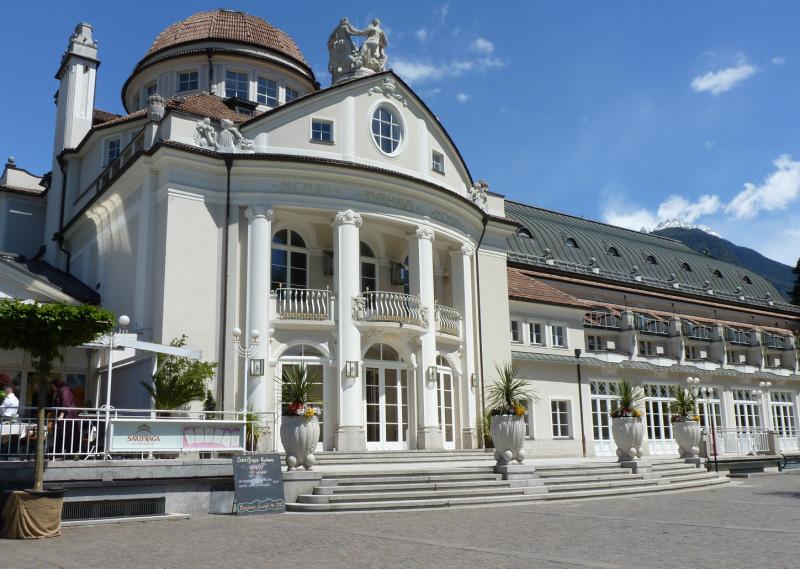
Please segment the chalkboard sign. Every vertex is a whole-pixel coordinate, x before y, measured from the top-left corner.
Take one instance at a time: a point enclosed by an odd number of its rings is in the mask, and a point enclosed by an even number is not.
[[[234,513],[241,515],[276,513],[286,512],[284,491],[280,455],[271,453],[269,454],[241,454],[233,457],[234,491]]]

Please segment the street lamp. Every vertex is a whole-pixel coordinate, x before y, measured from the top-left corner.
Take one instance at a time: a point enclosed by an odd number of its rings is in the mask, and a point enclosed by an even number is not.
[[[241,329],[237,327],[232,329],[232,335],[234,344],[237,354],[245,360],[244,375],[243,413],[246,414],[248,409],[248,391],[250,359],[257,351],[259,344],[260,332],[256,329],[252,330],[250,336],[250,343],[242,344],[240,340],[241,334]]]

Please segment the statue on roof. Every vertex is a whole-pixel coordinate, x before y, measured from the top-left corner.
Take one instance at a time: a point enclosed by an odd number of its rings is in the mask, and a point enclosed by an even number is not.
[[[388,44],[387,36],[380,26],[380,20],[376,18],[364,29],[358,29],[352,26],[347,18],[342,18],[328,39],[329,65],[333,83],[382,71],[384,70],[387,60],[385,49]],[[356,47],[353,41],[352,36],[361,36],[365,38],[360,47]]]
[[[482,210],[488,214],[488,194],[489,186],[487,182],[483,180],[479,180],[468,189],[468,196],[470,200]]]

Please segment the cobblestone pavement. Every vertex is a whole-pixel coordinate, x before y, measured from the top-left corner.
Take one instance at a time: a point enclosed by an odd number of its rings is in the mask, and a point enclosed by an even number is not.
[[[632,497],[543,503],[513,506],[404,512],[329,514],[291,514],[253,517],[201,516],[186,520],[159,521],[64,529],[61,538],[39,541],[0,541],[0,565],[3,569],[64,567],[68,569],[288,567],[292,566],[336,568],[530,568],[671,568],[702,567],[725,568],[800,568],[800,471],[741,480],[711,489]]]

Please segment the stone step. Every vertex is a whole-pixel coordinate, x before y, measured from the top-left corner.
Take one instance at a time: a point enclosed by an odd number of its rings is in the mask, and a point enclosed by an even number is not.
[[[378,476],[356,476],[344,478],[340,477],[330,478],[324,477],[319,485],[326,486],[371,485],[380,484],[407,484],[417,482],[425,483],[436,482],[450,482],[470,480],[472,481],[501,480],[502,476],[499,474],[488,473],[468,474],[456,474],[440,473],[442,474],[407,475],[403,474]]]
[[[511,487],[516,485],[510,481],[496,480],[471,480],[447,482],[420,482],[385,484],[352,485],[336,486],[317,486],[314,491],[315,494],[345,494],[367,492],[394,491],[398,492],[422,490],[443,490],[465,488],[478,488]]]
[[[414,456],[403,457],[381,456],[361,456],[349,458],[347,457],[332,457],[320,458],[318,454],[314,456],[317,457],[317,464],[325,465],[344,464],[395,464],[399,462],[406,463],[447,463],[469,461],[484,461],[493,464],[495,459],[490,455],[482,455],[468,456],[456,455],[452,456],[448,455]]]
[[[586,482],[597,482],[609,480],[626,479],[641,479],[643,475],[632,474],[629,469],[618,469],[619,472],[606,474],[595,474],[564,476],[548,476],[540,478],[547,485],[553,485]]]
[[[513,495],[517,496],[525,494],[525,486],[516,488],[490,488],[420,491],[397,492],[393,491],[381,492],[371,492],[352,494],[337,494],[325,495],[311,494],[298,496],[298,503],[342,503],[355,502],[409,500],[420,500],[477,496],[488,498]],[[542,487],[536,487],[540,492]]]
[[[694,480],[701,480],[725,477],[713,472],[699,471],[694,473],[673,475],[662,477],[662,480],[666,480],[672,483]]]
[[[669,473],[679,473],[683,472],[690,473],[698,470],[697,466],[691,465],[685,465],[675,465],[659,466],[653,465],[653,472],[655,472],[663,475]]]
[[[550,493],[566,492],[573,491],[628,487],[655,485],[659,484],[659,479],[655,478],[651,479],[638,479],[616,480],[589,482],[584,482],[569,484],[552,485],[546,484],[545,486]]]
[[[584,468],[562,469],[538,468],[536,470],[537,475],[542,478],[548,478],[574,476],[627,473],[628,474],[632,473],[632,468],[622,468],[618,466],[607,466],[603,468],[582,469]]]
[[[392,458],[403,459],[407,457],[446,457],[458,456],[474,458],[480,458],[482,457],[493,458],[493,452],[480,449],[474,450],[405,450],[383,451],[367,451],[351,452],[329,451],[321,451],[314,453],[318,460],[323,460],[335,458],[345,458],[352,459],[369,457]]]
[[[620,468],[618,461],[610,461],[595,462],[591,461],[583,462],[575,462],[559,464],[546,464],[537,466],[537,471],[548,471],[579,470],[598,470],[615,468],[618,469]]]
[[[439,508],[453,506],[486,505],[495,505],[505,503],[520,503],[532,501],[557,500],[624,495],[701,487],[727,483],[727,478],[715,478],[704,480],[657,485],[647,485],[628,487],[536,494],[485,496],[448,497],[413,500],[394,500],[332,503],[291,503],[286,505],[289,511],[304,512],[391,510],[429,508]]]

